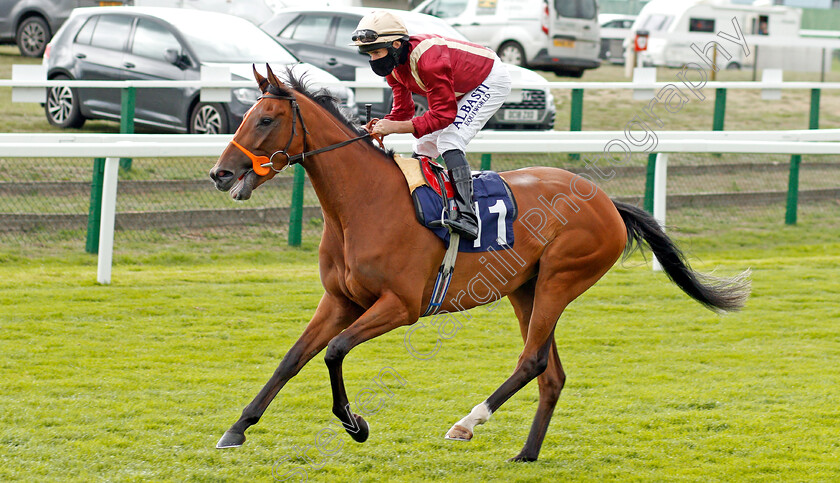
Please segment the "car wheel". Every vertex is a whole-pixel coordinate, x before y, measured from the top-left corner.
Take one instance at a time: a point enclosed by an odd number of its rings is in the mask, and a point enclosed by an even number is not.
[[[227,116],[222,105],[217,103],[199,103],[194,106],[191,112],[189,123],[188,132],[192,134],[225,134],[229,132]]]
[[[739,70],[741,69],[741,65],[737,62],[731,62],[726,66],[726,70]]]
[[[80,102],[77,91],[67,86],[60,86],[48,88],[46,102],[44,105],[45,112],[48,122],[52,125],[63,128],[79,128],[85,123],[86,119],[81,113]],[[52,80],[69,80],[68,76],[57,76]]]
[[[501,45],[498,51],[498,55],[503,62],[523,67],[525,67],[526,63],[524,50],[520,44],[514,41],[508,41]]]
[[[41,57],[51,36],[48,24],[43,18],[36,16],[25,18],[19,26],[16,33],[16,43],[22,55],[26,57]]]
[[[429,109],[428,106],[428,102],[425,97],[418,96],[414,96],[413,98],[415,106],[415,117],[424,115]]]

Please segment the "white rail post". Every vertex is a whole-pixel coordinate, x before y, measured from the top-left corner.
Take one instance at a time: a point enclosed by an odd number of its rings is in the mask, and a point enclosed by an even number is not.
[[[639,83],[643,84],[648,83],[656,83],[657,68],[647,67],[636,67],[633,71],[633,83]],[[635,89],[633,92],[633,100],[651,100],[655,95],[655,89]]]
[[[370,68],[364,67],[356,67],[356,82],[369,82],[375,84],[381,84],[381,87],[359,87],[355,88],[355,101],[358,103],[378,103],[384,101],[384,89],[388,87],[383,78],[376,75]]]
[[[226,66],[201,66],[200,71],[200,77],[201,81],[213,82],[220,81],[226,82],[231,80],[230,68]],[[202,87],[200,91],[200,102],[230,102],[232,95],[230,88],[216,88]]]
[[[42,65],[21,65],[12,65],[12,80],[21,82],[32,81],[43,81],[47,80],[47,74],[46,67]],[[42,87],[12,87],[12,102],[30,102],[45,103],[47,89]]]
[[[663,229],[665,229],[666,215],[667,185],[667,167],[668,153],[657,154],[654,176],[653,211],[653,215]],[[662,271],[662,266],[658,260],[654,255],[652,266],[654,271]],[[104,215],[104,207],[103,209],[103,217]]]
[[[766,83],[783,83],[783,71],[780,69],[764,69],[762,72],[762,77],[761,82]],[[780,100],[782,97],[782,89],[761,89],[761,96],[762,100]]]
[[[105,162],[102,199],[97,277],[97,282],[104,285],[110,284],[111,278],[115,217],[115,208],[117,192],[118,172],[120,158],[108,157]]]

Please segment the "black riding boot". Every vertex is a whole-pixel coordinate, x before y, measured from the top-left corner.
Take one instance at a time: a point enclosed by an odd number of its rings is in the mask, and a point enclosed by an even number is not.
[[[452,182],[455,189],[455,199],[458,215],[454,220],[449,220],[446,224],[466,239],[475,240],[478,236],[478,221],[473,206],[473,187],[470,167],[466,159],[465,153],[460,150],[450,150],[443,153],[443,158],[449,170]]]

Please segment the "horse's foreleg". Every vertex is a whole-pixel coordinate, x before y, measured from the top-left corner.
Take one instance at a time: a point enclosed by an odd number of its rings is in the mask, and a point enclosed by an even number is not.
[[[245,440],[244,432],[249,427],[256,424],[273,399],[286,383],[302,369],[304,365],[325,347],[329,341],[352,323],[363,312],[359,307],[346,300],[324,294],[314,315],[301,336],[284,357],[274,373],[252,402],[244,409],[240,418],[222,437],[217,444],[216,448],[224,448],[241,446]]]
[[[366,341],[386,333],[395,328],[408,324],[410,315],[404,302],[392,293],[386,293],[381,297],[360,317],[348,328],[330,341],[325,356],[325,361],[329,371],[333,398],[333,413],[343,424],[347,432],[356,442],[363,442],[369,437],[369,426],[362,416],[352,413],[343,380],[342,364],[344,359],[351,349]]]

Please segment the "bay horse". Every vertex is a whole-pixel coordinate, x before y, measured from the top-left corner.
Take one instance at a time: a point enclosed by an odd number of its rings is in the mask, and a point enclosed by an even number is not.
[[[218,442],[218,449],[243,445],[245,430],[256,423],[283,386],[324,348],[333,399],[332,411],[355,441],[364,442],[370,433],[366,420],[351,411],[343,380],[342,363],[350,350],[368,340],[417,321],[430,299],[436,275],[445,250],[439,238],[417,222],[407,184],[391,153],[374,145],[362,130],[345,117],[327,91],[311,92],[288,71],[287,86],[268,67],[266,77],[253,70],[262,95],[245,118],[209,174],[218,190],[230,192],[233,199],[247,200],[255,189],[288,165],[299,161],[307,173],[323,210],[324,226],[319,249],[320,278],[325,291],[312,318],[260,392]],[[750,292],[748,271],[732,278],[718,278],[692,271],[684,256],[654,218],[641,209],[612,200],[587,179],[558,168],[534,167],[499,173],[514,193],[520,216],[514,227],[514,246],[496,253],[510,262],[497,265],[493,289],[498,297],[508,297],[518,319],[524,348],[511,375],[495,391],[448,431],[448,439],[471,440],[475,426],[486,422],[499,407],[534,378],[538,379],[540,401],[524,447],[511,461],[536,461],[565,378],[555,341],[555,327],[566,306],[600,279],[619,258],[647,244],[671,280],[690,296],[711,309],[722,312],[741,309]],[[471,291],[470,282],[490,264],[481,253],[460,253],[448,293],[460,295],[445,300],[440,310],[454,314],[492,301]]]

